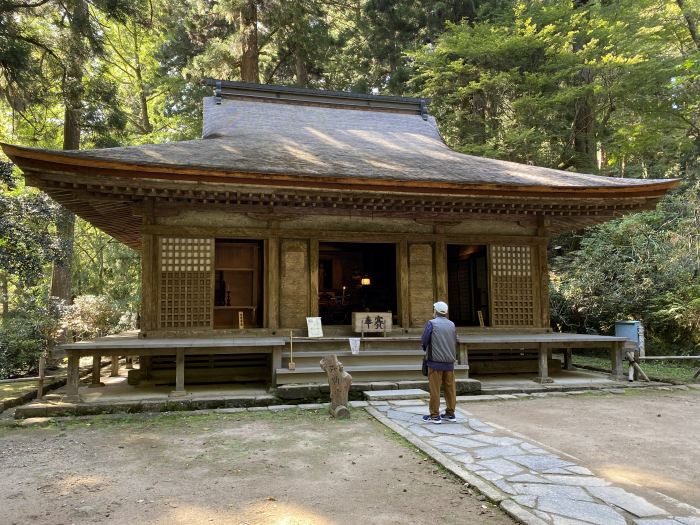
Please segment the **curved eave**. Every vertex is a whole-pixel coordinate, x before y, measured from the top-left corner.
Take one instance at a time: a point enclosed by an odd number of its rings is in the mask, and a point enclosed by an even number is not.
[[[679,184],[679,180],[673,179],[620,186],[573,186],[478,184],[423,181],[408,179],[401,181],[377,178],[323,177],[311,174],[293,174],[242,172],[177,165],[171,165],[117,162],[75,156],[67,152],[48,151],[0,143],[5,154],[22,169],[39,171],[97,175],[128,178],[200,182],[229,183],[239,185],[269,186],[289,188],[316,188],[399,194],[442,194],[480,196],[571,198],[659,198]]]

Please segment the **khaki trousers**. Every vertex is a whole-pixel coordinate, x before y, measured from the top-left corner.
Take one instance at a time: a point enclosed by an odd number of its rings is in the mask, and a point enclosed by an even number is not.
[[[456,404],[456,389],[454,375],[454,371],[445,371],[435,370],[429,367],[428,372],[430,398],[429,405],[430,415],[433,419],[439,417],[440,397],[440,389],[443,388],[446,405],[446,409],[445,414],[454,416]]]

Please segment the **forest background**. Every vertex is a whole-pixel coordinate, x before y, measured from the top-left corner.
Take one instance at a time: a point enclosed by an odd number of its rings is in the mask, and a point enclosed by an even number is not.
[[[44,148],[83,149],[193,139],[201,135],[201,99],[210,92],[200,82],[206,77],[366,93],[428,97],[446,143],[461,152],[610,177],[679,178],[683,183],[653,211],[636,214],[554,239],[550,246],[552,323],[555,330],[609,334],[616,319],[641,319],[647,329],[647,346],[655,353],[691,353],[700,345],[700,34],[700,0],[31,0],[0,0],[0,141]],[[139,301],[139,255],[58,206],[40,191],[26,187],[16,169],[7,162],[0,165],[0,378],[31,372],[61,327],[76,337],[87,337],[135,326]]]

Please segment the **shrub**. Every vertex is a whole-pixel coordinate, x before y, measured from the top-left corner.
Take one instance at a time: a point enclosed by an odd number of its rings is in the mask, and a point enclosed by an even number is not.
[[[59,325],[58,320],[61,313],[60,304],[53,302],[46,304],[44,300],[39,301],[30,296],[22,297],[22,303],[0,322],[0,378],[5,378],[31,374],[36,372],[40,355],[50,346],[56,334]]]
[[[75,298],[72,304],[66,307],[61,320],[61,324],[64,329],[72,332],[74,338],[78,340],[94,337],[100,337],[118,331],[121,313],[113,300],[106,296],[83,295]]]

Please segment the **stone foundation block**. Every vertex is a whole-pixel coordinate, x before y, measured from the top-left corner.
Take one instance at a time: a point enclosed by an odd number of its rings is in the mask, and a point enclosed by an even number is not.
[[[371,390],[396,390],[399,388],[398,387],[397,383],[391,382],[372,382],[371,385]]]
[[[481,392],[481,382],[477,380],[469,378],[469,379],[455,379],[456,386],[456,390],[458,395],[478,394]]]
[[[321,385],[309,384],[304,384],[302,385],[283,385],[278,387],[274,390],[274,394],[277,398],[285,400],[300,399],[313,399],[318,398],[321,394]]]
[[[424,389],[424,390],[428,388],[428,380],[416,380],[414,381],[401,381],[397,382],[398,389],[402,390],[405,389]]]

